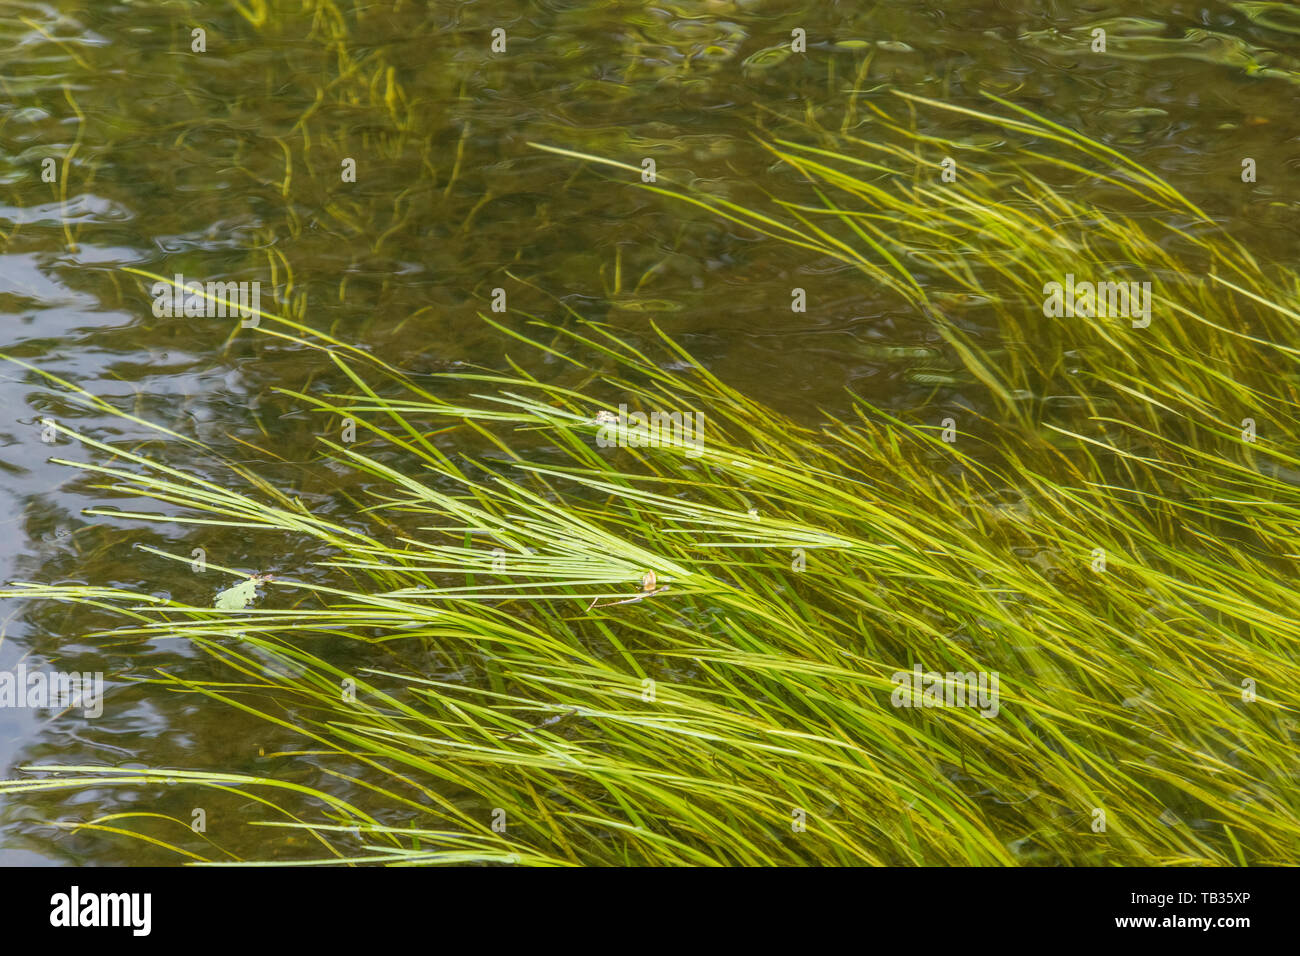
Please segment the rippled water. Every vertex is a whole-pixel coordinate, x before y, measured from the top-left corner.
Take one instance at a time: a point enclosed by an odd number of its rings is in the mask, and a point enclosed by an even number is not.
[[[852,104],[900,108],[889,87],[967,104],[989,89],[1113,146],[1169,180],[1268,259],[1295,259],[1300,168],[1300,19],[1289,5],[1253,3],[1069,3],[1019,2],[808,4],[731,0],[686,3],[244,3],[7,3],[0,33],[0,349],[244,462],[326,512],[346,510],[344,477],[308,467],[320,428],[276,389],[319,390],[335,372],[315,353],[241,329],[228,319],[155,318],[148,283],[124,268],[217,281],[261,281],[264,304],[417,372],[502,360],[502,339],[476,318],[496,288],[507,288],[512,312],[553,313],[557,302],[636,336],[656,322],[730,383],[799,418],[842,407],[847,386],[886,406],[913,406],[920,400],[979,403],[974,386],[945,375],[936,334],[844,264],[802,255],[693,209],[615,184],[570,159],[529,148],[530,140],[656,166],[662,175],[740,201],[795,181],[751,140],[752,131],[786,129],[809,110],[833,126]],[[0,777],[31,761],[268,770],[293,736],[227,707],[134,684],[159,669],[213,676],[182,638],[108,645],[84,637],[114,619],[86,608],[8,604],[4,609],[0,665],[104,672],[114,704],[96,721],[74,714],[0,708]],[[5,579],[113,584],[205,602],[217,586],[137,550],[143,542],[184,554],[199,546],[233,568],[301,567],[319,554],[267,552],[246,534],[82,515],[102,500],[92,481],[48,459],[85,453],[41,440],[46,415],[95,434],[128,439],[123,423],[63,402],[18,368],[0,367],[0,512],[6,524],[0,571]],[[129,840],[62,833],[41,823],[141,808],[144,796],[121,791],[52,796],[0,808],[0,863],[174,862],[168,852]],[[331,653],[370,661],[415,653],[340,645]],[[816,289],[807,314],[790,313],[792,285]],[[1258,161],[1260,182],[1244,189],[1238,175],[1243,156]],[[143,807],[189,817],[180,794]],[[152,446],[152,452],[201,470],[182,448]],[[294,836],[271,847],[232,847],[265,856],[292,851]],[[986,127],[936,129],[986,144]],[[788,54],[792,29],[807,31],[808,53]],[[1105,56],[1087,47],[1098,25],[1111,39]],[[491,30],[506,30],[507,52],[491,51]],[[194,28],[206,30],[206,52],[191,51]],[[356,160],[356,183],[340,180],[346,158]],[[234,795],[208,813],[241,811]]]

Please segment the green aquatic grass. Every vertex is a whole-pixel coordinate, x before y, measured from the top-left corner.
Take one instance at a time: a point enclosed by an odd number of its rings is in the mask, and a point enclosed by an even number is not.
[[[486,317],[508,344],[545,353],[573,379],[488,370],[415,378],[269,311],[256,331],[324,351],[350,385],[330,393],[283,392],[318,415],[326,457],[368,481],[348,519],[325,518],[241,464],[219,483],[61,426],[91,453],[77,463],[109,495],[158,500],[158,514],[102,506],[90,514],[223,525],[317,544],[334,556],[315,568],[276,574],[256,607],[215,608],[109,587],[16,584],[0,594],[116,608],[122,623],[100,636],[117,642],[179,634],[224,667],[226,681],[159,672],[158,691],[203,695],[293,731],[324,784],[225,771],[30,766],[0,794],[157,785],[236,789],[263,804],[268,837],[307,830],[320,850],[294,852],[295,862],[594,864],[1241,865],[1294,863],[1299,845],[1294,588],[1300,494],[1296,461],[1296,278],[1258,263],[1167,183],[1106,148],[1000,100],[998,116],[907,96],[907,109],[954,112],[1024,140],[1020,151],[955,144],[877,112],[846,133],[807,125],[805,141],[764,140],[772,154],[807,177],[807,193],[748,207],[673,182],[644,187],[855,268],[926,317],[988,404],[962,413],[956,442],[944,441],[936,397],[907,415],[851,400],[849,413],[802,425],[733,390],[650,324],[647,344],[577,315]],[[1111,319],[1045,320],[1040,309],[1044,282],[1122,267],[1127,277],[1153,281],[1154,317],[1146,329]],[[893,672],[924,670],[999,673],[1001,712],[891,707]],[[706,414],[704,446],[598,449],[596,413],[618,406]],[[82,829],[134,833],[191,861],[243,862],[175,817],[127,812],[80,824]],[[340,636],[367,643],[407,642],[434,652],[437,671],[341,668],[314,645]],[[636,596],[647,570],[668,590],[631,603],[596,605]],[[938,163],[950,153],[963,158],[957,183],[941,183]],[[46,374],[48,383],[108,413],[110,405]],[[245,575],[213,565],[216,591]],[[626,174],[619,162],[548,147]],[[1259,422],[1257,441],[1243,441],[1242,418]],[[336,437],[351,418],[359,440]]]

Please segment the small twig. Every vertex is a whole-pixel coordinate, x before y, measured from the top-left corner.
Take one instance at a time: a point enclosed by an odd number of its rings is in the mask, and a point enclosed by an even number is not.
[[[597,607],[606,607],[637,602],[656,595],[668,590],[668,586],[657,587],[657,577],[654,571],[648,571],[642,576],[641,592],[631,597],[598,605],[599,597],[593,599],[592,603],[588,606],[587,612]]]
[[[555,724],[578,713],[577,709],[572,709],[564,713],[553,716],[532,727],[510,733],[501,738],[502,741],[518,737],[526,733],[531,733],[544,728]]]
[[[631,597],[602,604],[598,604],[599,598],[594,599],[588,610],[600,607],[607,607],[638,602],[669,590],[668,586],[666,585],[650,592],[638,594]]]

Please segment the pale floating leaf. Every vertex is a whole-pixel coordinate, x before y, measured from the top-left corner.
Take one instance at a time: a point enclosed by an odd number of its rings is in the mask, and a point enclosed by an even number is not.
[[[217,594],[214,607],[223,610],[229,610],[242,609],[251,604],[256,597],[256,589],[260,582],[258,578],[252,577]]]

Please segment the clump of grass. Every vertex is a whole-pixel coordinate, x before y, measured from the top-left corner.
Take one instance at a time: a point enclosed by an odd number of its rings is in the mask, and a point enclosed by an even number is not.
[[[112,588],[15,585],[3,594],[119,607],[118,639],[180,632],[239,677],[227,683],[160,673],[159,687],[217,699],[298,732],[350,799],[285,780],[220,772],[32,766],[0,794],[179,781],[255,795],[269,810],[256,825],[310,831],[323,850],[302,862],[516,862],[526,864],[1274,864],[1294,861],[1300,844],[1296,778],[1294,544],[1300,508],[1295,457],[1295,279],[1265,269],[1162,180],[1098,145],[1005,103],[1017,119],[961,111],[1043,145],[1017,159],[968,149],[959,183],[941,184],[934,171],[951,144],[877,115],[870,139],[808,127],[814,143],[772,142],[768,148],[808,177],[810,196],[757,210],[685,189],[652,187],[809,251],[848,261],[928,317],[985,391],[953,444],[920,412],[910,420],[859,401],[815,427],[796,423],[728,387],[665,335],[644,351],[602,324],[521,316],[498,331],[574,370],[599,369],[579,388],[517,372],[456,374],[430,385],[272,314],[258,330],[325,350],[352,387],[325,395],[285,392],[334,426],[351,418],[362,441],[322,440],[334,463],[367,476],[371,498],[348,522],[325,520],[277,487],[233,465],[244,486],[201,480],[124,448],[78,436],[97,456],[79,464],[115,493],[156,498],[168,513],[133,518],[207,522],[314,539],[335,553],[320,575],[276,574],[262,607],[214,609]],[[1152,325],[1035,317],[1043,283],[1111,261],[1124,261],[1157,285]],[[597,448],[595,414],[619,402],[649,410],[704,411],[708,428],[703,447]],[[1001,712],[892,707],[893,674],[919,664],[927,671],[999,673]],[[313,640],[340,635],[364,641],[419,640],[437,655],[436,674],[341,668],[313,649]],[[190,859],[230,860],[178,821],[138,814],[133,831]],[[1108,215],[1104,196],[1130,196],[1133,214]],[[1268,422],[1255,443],[1243,442],[1237,420]],[[959,301],[979,301],[979,323],[954,314]],[[121,832],[130,813],[82,825]]]

